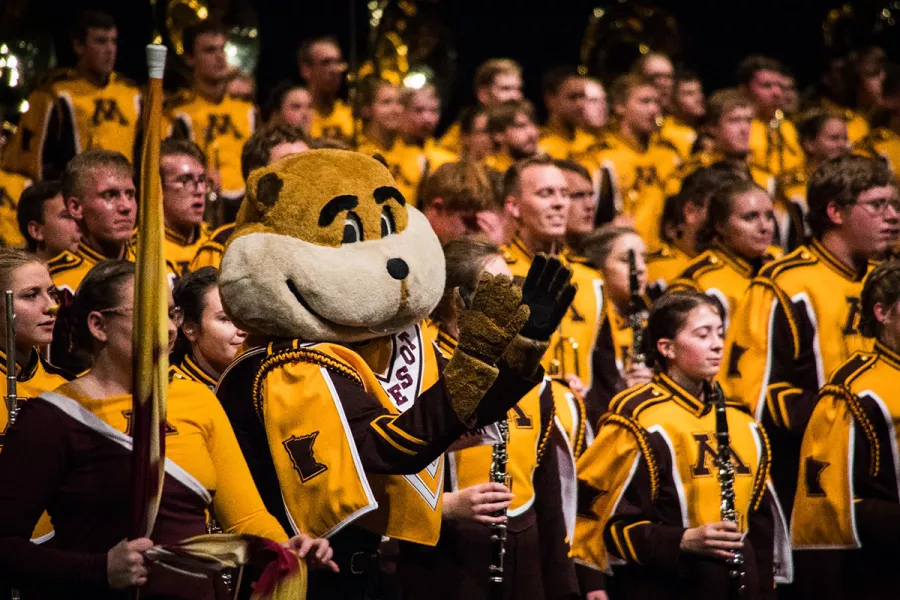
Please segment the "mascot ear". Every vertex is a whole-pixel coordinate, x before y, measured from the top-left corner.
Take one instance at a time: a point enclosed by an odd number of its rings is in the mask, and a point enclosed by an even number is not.
[[[257,184],[257,188],[256,199],[263,211],[271,208],[276,204],[283,186],[283,180],[275,173],[268,173],[260,178]]]

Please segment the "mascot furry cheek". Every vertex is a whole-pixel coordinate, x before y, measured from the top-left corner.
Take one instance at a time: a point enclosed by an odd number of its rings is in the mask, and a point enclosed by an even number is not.
[[[238,216],[236,230],[223,256],[219,284],[224,308],[237,325],[255,334],[314,342],[330,341],[358,342],[400,331],[428,316],[442,296],[445,282],[445,263],[440,243],[423,214],[405,202],[386,166],[362,153],[338,150],[313,150],[285,158],[250,174],[248,192]]]

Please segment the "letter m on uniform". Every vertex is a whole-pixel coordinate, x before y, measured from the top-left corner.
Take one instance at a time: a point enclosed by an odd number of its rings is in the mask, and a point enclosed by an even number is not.
[[[117,120],[119,124],[124,126],[130,124],[121,111],[115,99],[111,98],[99,98],[94,101],[94,112],[91,119],[93,125],[98,126],[105,122]]]

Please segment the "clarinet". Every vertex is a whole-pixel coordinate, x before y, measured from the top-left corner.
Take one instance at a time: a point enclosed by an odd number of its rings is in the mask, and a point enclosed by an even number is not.
[[[643,316],[645,306],[640,291],[635,251],[632,249],[628,251],[630,300],[629,305],[629,323],[632,330],[631,360],[633,364],[645,364],[646,358],[643,350],[644,324]]]
[[[504,560],[506,552],[507,526],[506,521],[498,523],[492,523],[490,539],[492,552],[492,559],[489,570],[490,597],[494,600],[500,600],[503,596],[504,568]],[[508,417],[496,422],[501,436],[501,441],[493,445],[492,452],[492,462],[490,470],[490,481],[494,483],[501,483],[510,488],[511,484],[511,477],[507,471],[509,432]],[[494,516],[505,516],[506,510],[497,512]]]
[[[13,292],[8,289],[5,293],[6,337],[6,350],[7,392],[5,398],[8,414],[8,422],[7,429],[13,425],[17,417],[19,411],[17,389],[17,376],[15,336],[16,335],[14,301]],[[11,600],[20,600],[20,591],[12,587],[10,596]]]
[[[720,486],[721,514],[721,521],[734,522],[738,521],[735,506],[734,477],[734,467],[731,459],[730,438],[728,426],[724,394],[719,384],[715,382],[711,385],[707,384],[706,392],[714,403],[716,414],[716,424],[718,481]],[[735,551],[732,558],[727,561],[731,598],[738,598],[745,587],[743,582],[744,574],[744,560],[741,551]]]

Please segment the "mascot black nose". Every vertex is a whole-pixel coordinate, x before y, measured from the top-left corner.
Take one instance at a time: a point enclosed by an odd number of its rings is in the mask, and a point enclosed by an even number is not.
[[[409,268],[407,264],[404,260],[398,258],[394,258],[387,261],[387,270],[391,277],[397,280],[403,280],[409,275]]]

